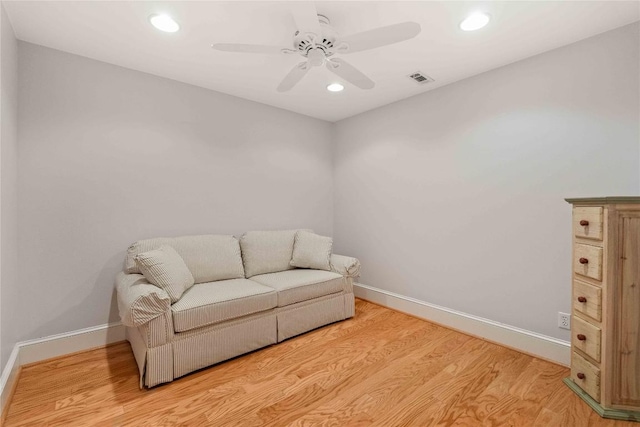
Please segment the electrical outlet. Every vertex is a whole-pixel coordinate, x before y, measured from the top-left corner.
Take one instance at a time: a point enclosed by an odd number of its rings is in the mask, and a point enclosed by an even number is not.
[[[558,327],[564,329],[571,329],[571,315],[567,313],[558,312]]]

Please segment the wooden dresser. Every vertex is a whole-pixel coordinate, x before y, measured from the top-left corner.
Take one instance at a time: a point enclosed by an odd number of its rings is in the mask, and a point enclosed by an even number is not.
[[[565,199],[573,205],[572,305],[571,350],[571,376],[563,381],[603,417],[640,421],[640,197],[606,197],[597,198]]]

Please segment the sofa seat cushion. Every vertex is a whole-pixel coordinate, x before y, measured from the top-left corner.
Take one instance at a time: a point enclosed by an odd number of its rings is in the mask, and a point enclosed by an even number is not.
[[[342,275],[333,272],[307,269],[295,269],[279,272],[253,276],[250,280],[277,290],[278,293],[277,302],[278,307],[281,307],[327,295],[341,292],[344,288],[344,279]]]
[[[196,284],[184,293],[180,299],[171,307],[175,332],[182,332],[271,309],[277,307],[277,294],[274,289],[247,279],[233,279]]]

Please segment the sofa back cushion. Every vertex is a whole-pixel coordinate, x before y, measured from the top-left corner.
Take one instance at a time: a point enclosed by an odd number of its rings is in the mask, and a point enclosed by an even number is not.
[[[136,265],[135,258],[138,254],[159,248],[164,245],[172,246],[182,258],[193,276],[195,283],[202,283],[228,279],[244,278],[244,272],[239,242],[234,236],[220,235],[197,235],[193,236],[184,236],[172,238],[156,238],[137,241],[128,248],[125,263],[125,272],[132,274],[141,272]]]
[[[297,230],[279,230],[277,231],[251,231],[244,234],[240,239],[240,243],[245,272],[247,278],[261,274],[273,273],[288,270],[296,268],[290,265],[293,252],[294,241]]]

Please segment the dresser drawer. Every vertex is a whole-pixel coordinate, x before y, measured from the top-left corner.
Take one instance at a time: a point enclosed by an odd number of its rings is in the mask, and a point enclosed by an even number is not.
[[[572,347],[579,349],[599,363],[601,359],[601,329],[583,320],[576,316],[572,320]]]
[[[599,247],[582,244],[575,244],[573,265],[574,263],[574,271],[578,274],[601,281],[602,279],[602,271],[603,249]]]
[[[573,308],[574,312],[579,312],[599,322],[602,320],[602,291],[599,287],[582,282],[578,280],[574,280],[573,287]]]
[[[595,366],[576,353],[572,351],[571,372],[571,379],[594,399],[598,402],[600,402],[600,369]]]
[[[588,239],[601,240],[603,239],[603,207],[575,207],[573,210],[573,228],[574,236]]]

